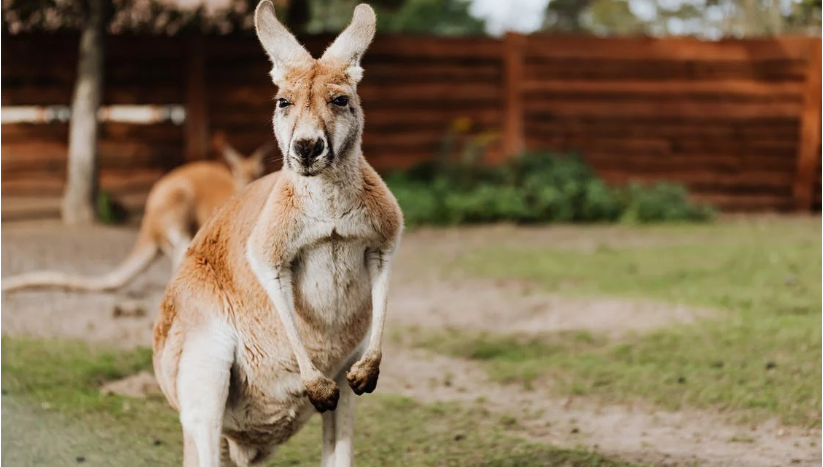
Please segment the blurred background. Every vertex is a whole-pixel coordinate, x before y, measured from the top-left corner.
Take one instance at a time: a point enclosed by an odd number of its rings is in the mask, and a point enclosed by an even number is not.
[[[364,155],[386,180],[404,210],[408,229],[393,277],[388,343],[378,393],[359,400],[357,461],[364,466],[584,466],[686,465],[731,466],[821,465],[821,0],[373,0],[379,33],[364,59],[365,77],[358,89],[365,112]],[[149,189],[162,175],[187,162],[221,159],[217,134],[246,155],[272,139],[273,88],[269,63],[252,30],[253,0],[3,0],[0,154],[3,277],[42,268],[92,274],[107,272],[131,250]],[[178,422],[152,382],[150,353],[151,326],[170,271],[165,258],[121,290],[96,294],[43,290],[3,294],[3,425],[3,462],[9,465],[165,465],[179,463],[181,452]],[[348,22],[356,0],[274,0],[280,17],[316,57]],[[266,465],[315,465],[319,460],[319,426],[316,420]],[[266,159],[269,172],[280,168],[279,153]]]
[[[380,34],[365,61],[370,76],[359,88],[368,117],[363,148],[371,163],[383,173],[437,160],[500,161],[526,150],[579,154],[606,182],[673,181],[687,187],[695,199],[732,211],[820,210],[820,132],[813,120],[818,111],[820,5],[817,1],[706,0],[657,2],[648,0],[571,0],[502,2],[489,0],[388,0],[377,3]],[[3,5],[2,151],[3,218],[56,215],[65,189],[72,93],[85,70],[103,95],[98,109],[82,108],[83,112],[97,112],[99,123],[95,151],[77,149],[90,159],[77,183],[93,182],[130,210],[139,210],[150,186],[166,171],[186,161],[215,157],[209,138],[220,130],[239,151],[249,153],[271,137],[270,120],[274,90],[267,73],[269,65],[252,32],[253,1],[113,1],[6,0]],[[323,50],[331,37],[345,25],[354,1],[280,1],[283,19],[315,54]],[[91,6],[102,9],[96,26],[106,33],[86,46],[100,64],[80,68],[79,33],[90,25]]]

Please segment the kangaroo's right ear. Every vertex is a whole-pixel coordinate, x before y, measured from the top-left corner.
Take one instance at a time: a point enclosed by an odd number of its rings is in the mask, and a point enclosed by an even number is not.
[[[213,143],[217,153],[220,154],[233,170],[241,164],[244,158],[240,153],[229,144],[225,135],[223,132],[216,132],[213,139]]]
[[[261,162],[264,162],[267,155],[273,151],[274,151],[277,146],[276,141],[272,140],[267,142],[254,151],[249,158],[256,159]]]
[[[300,62],[313,60],[311,55],[283,25],[277,19],[273,3],[269,0],[263,0],[258,5],[255,12],[255,25],[256,33],[260,42],[273,64],[271,75],[274,83],[279,85],[283,78],[288,67]]]

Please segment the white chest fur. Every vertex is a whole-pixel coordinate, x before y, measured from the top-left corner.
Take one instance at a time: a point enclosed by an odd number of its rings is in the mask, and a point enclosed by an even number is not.
[[[304,319],[330,330],[344,325],[353,319],[355,314],[368,311],[370,304],[370,279],[365,260],[367,242],[361,238],[344,238],[334,229],[329,237],[319,239],[299,252],[292,264],[292,271],[297,311]]]

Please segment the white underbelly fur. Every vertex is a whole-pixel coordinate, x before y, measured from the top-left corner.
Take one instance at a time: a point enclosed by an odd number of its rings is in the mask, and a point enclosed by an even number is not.
[[[358,348],[347,348],[332,359],[324,369],[320,363],[324,359],[312,351],[323,349],[342,349],[342,334],[337,331],[353,320],[355,313],[371,312],[371,289],[368,269],[365,264],[365,246],[362,242],[338,240],[320,243],[299,257],[293,266],[295,302],[298,316],[323,328],[322,334],[325,342],[310,342],[304,336],[304,343],[318,368],[332,378],[345,369],[344,365],[353,363]],[[275,444],[282,443],[297,431],[314,411],[303,391],[302,381],[290,351],[283,352],[278,349],[263,349],[254,356],[258,359],[263,356],[264,363],[252,371],[241,345],[237,357],[237,366],[242,378],[252,383],[261,394],[251,399],[241,391],[240,397],[227,411],[224,425],[230,430],[265,432],[273,435],[271,441]],[[288,342],[276,342],[277,347],[287,346]]]

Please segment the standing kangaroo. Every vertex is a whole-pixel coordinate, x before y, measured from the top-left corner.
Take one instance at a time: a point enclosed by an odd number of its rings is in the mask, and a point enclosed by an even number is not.
[[[120,288],[132,280],[152,262],[160,251],[172,259],[175,269],[181,260],[193,236],[213,212],[236,192],[264,174],[264,157],[274,145],[264,145],[247,158],[243,157],[219,134],[215,141],[229,167],[214,161],[199,161],[186,164],[171,171],[156,182],[149,193],[143,218],[136,243],[131,252],[113,271],[98,277],[91,277],[55,271],[38,271],[2,279],[2,291],[8,291],[37,287],[56,287],[88,291],[102,291]]]
[[[350,467],[353,460],[354,395],[373,392],[377,383],[392,259],[400,241],[403,224],[402,213],[393,195],[362,154],[363,112],[355,89],[363,74],[359,63],[374,35],[376,18],[372,9],[364,3],[356,7],[351,23],[318,59],[314,59],[278,21],[271,0],[263,0],[255,11],[256,34],[273,64],[272,77],[279,90],[273,120],[275,137],[284,156],[284,169],[259,180],[224,205],[198,233],[166,291],[154,330],[154,372],[169,403],[179,412],[184,436],[184,465],[188,467],[244,466],[264,460],[303,426],[315,409],[322,413],[323,436],[322,461],[323,467]]]

